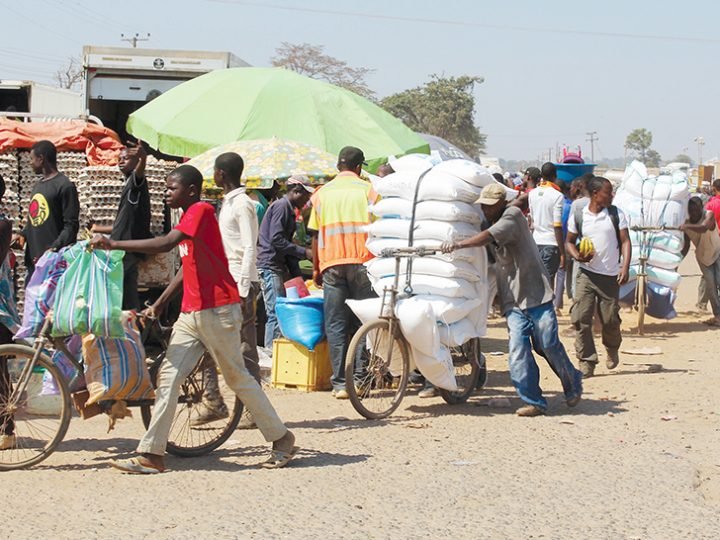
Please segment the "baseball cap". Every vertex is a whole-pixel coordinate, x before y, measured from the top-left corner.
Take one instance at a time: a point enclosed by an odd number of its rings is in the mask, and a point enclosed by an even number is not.
[[[342,148],[338,157],[338,164],[344,164],[350,167],[354,168],[360,165],[367,165],[363,151],[357,147],[347,146]]]
[[[314,193],[315,188],[311,187],[309,179],[303,175],[294,175],[290,177],[286,182],[286,186],[297,185],[301,185],[304,189],[310,193]]]
[[[529,167],[525,170],[525,174],[530,176],[532,178],[537,179],[541,178],[541,172],[539,168],[532,166],[533,167]]]
[[[506,199],[506,190],[500,183],[492,183],[483,188],[480,196],[475,203],[492,206]]]

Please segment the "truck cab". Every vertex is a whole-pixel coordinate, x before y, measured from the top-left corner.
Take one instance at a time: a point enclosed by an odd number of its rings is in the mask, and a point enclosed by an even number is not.
[[[185,81],[214,70],[236,67],[249,67],[248,63],[228,52],[189,51],[131,48],[120,48],[85,46],[83,52],[84,83],[83,100],[86,114],[99,117],[105,126],[117,132],[123,141],[129,138],[125,128],[129,115],[151,100]]]

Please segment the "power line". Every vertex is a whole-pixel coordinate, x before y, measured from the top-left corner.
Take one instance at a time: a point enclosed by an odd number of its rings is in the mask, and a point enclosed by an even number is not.
[[[513,31],[533,33],[557,34],[647,40],[671,42],[705,43],[720,44],[720,39],[671,35],[625,33],[621,32],[612,32],[571,30],[564,28],[547,28],[492,24],[467,21],[420,18],[416,17],[384,15],[368,13],[308,8],[239,0],[205,0],[210,2],[241,5],[287,11],[317,14],[392,21],[482,28],[505,31]]]
[[[6,4],[3,4],[4,8],[12,12],[17,16],[25,20],[33,26],[39,28],[60,38],[73,43],[77,45],[81,43],[74,39],[59,32],[55,29],[51,27],[45,25],[33,19],[26,15],[22,12],[15,9]],[[7,20],[3,22],[7,24]]]

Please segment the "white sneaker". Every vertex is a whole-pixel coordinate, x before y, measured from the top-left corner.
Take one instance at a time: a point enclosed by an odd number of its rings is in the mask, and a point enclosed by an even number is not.
[[[13,435],[0,435],[0,451],[15,448],[16,444],[16,437],[13,433]]]

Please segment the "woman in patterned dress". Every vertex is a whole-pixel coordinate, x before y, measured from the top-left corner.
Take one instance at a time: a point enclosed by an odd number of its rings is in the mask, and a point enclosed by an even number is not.
[[[12,233],[12,222],[0,211],[0,344],[7,344],[12,343],[12,338],[19,326],[19,318],[15,303],[13,282],[10,261],[10,248]],[[15,447],[14,423],[11,416],[0,414],[0,451]],[[8,368],[6,359],[0,357],[0,410],[2,410],[3,404],[8,398],[10,389]],[[4,180],[0,174],[0,204],[2,201],[6,189]]]

